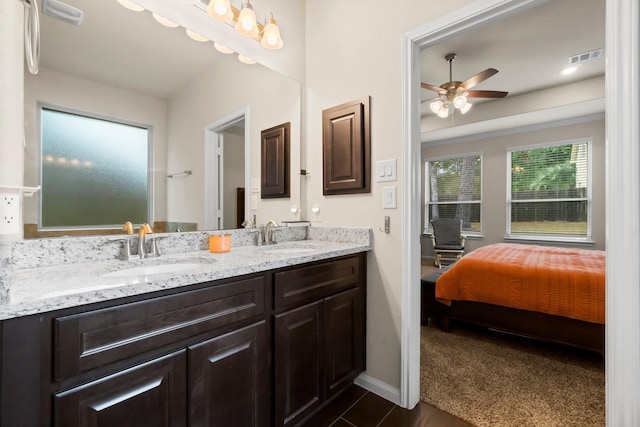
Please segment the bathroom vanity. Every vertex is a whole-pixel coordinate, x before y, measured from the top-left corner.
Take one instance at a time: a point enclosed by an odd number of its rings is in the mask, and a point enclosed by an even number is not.
[[[132,294],[110,299],[87,283],[84,291],[65,290],[49,300],[65,300],[64,307],[33,312],[35,305],[23,304],[25,314],[4,315],[1,325],[2,380],[0,392],[0,424],[6,426],[196,426],[287,426],[297,424],[324,405],[350,384],[365,368],[366,253],[369,245],[304,241],[308,246],[239,247],[224,255],[201,253],[188,256],[214,258],[195,269],[142,277],[136,269],[136,276],[100,274],[99,283],[117,280]],[[89,272],[76,268],[72,282],[80,283]],[[96,263],[90,269],[101,272],[102,264]],[[124,290],[116,286],[107,289],[116,292]]]

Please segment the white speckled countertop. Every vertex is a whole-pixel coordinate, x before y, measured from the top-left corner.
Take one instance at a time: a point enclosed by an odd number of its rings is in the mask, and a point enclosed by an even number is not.
[[[267,246],[241,245],[245,230],[238,230],[231,251],[227,253],[212,253],[202,249],[202,240],[211,233],[194,233],[198,236],[183,233],[183,237],[191,243],[173,254],[168,245],[160,257],[142,260],[122,261],[113,258],[86,262],[72,262],[68,258],[56,265],[26,260],[25,256],[18,255],[10,276],[11,285],[7,298],[0,305],[0,320],[34,314],[178,287],[300,264],[345,255],[371,250],[370,229],[346,228],[310,228],[305,231],[307,239],[287,241]],[[147,274],[141,271],[141,267],[150,267],[169,264],[165,268],[172,271]],[[77,248],[73,251],[78,253],[84,261],[82,250]],[[52,243],[44,242],[43,246],[47,247]],[[171,246],[175,250],[176,245],[174,240]],[[65,249],[56,249],[64,253]],[[170,236],[175,240],[178,236]]]

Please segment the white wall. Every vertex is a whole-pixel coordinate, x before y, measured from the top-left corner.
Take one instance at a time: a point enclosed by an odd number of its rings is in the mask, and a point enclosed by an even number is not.
[[[368,258],[367,323],[367,375],[393,388],[400,386],[400,341],[401,209],[382,210],[382,186],[396,185],[399,207],[404,193],[400,179],[392,183],[372,183],[370,195],[322,196],[322,110],[367,95],[371,95],[371,129],[372,161],[397,158],[398,178],[404,166],[401,161],[402,109],[401,37],[404,32],[470,3],[470,0],[439,2],[427,2],[419,0],[405,0],[391,3],[380,1],[307,0],[306,13],[306,45],[305,142],[303,163],[312,175],[305,181],[304,193],[307,213],[312,204],[320,204],[322,221],[313,225],[371,227],[374,231],[372,252]],[[392,232],[386,234],[380,230],[384,225],[384,215],[390,215]],[[419,240],[419,229],[414,237]],[[398,390],[390,390],[391,395]]]
[[[152,170],[154,194],[154,220],[166,220],[166,132],[167,106],[165,101],[83,79],[42,67],[37,75],[25,74],[24,91],[25,137],[26,142],[24,179],[25,185],[35,186],[40,184],[40,151],[39,140],[38,101],[74,110],[151,126],[153,138],[153,159]],[[24,200],[23,218],[25,223],[38,223],[37,197]]]
[[[195,78],[169,100],[167,166],[169,170],[192,170],[193,174],[186,179],[172,180],[167,186],[169,204],[167,214],[171,221],[196,222],[201,229],[204,225],[204,134],[205,126],[249,105],[249,116],[246,121],[245,129],[250,139],[250,150],[244,155],[250,155],[250,177],[260,179],[260,131],[287,122],[291,122],[291,173],[290,198],[258,200],[257,223],[263,224],[272,219],[278,221],[294,219],[290,211],[290,204],[299,204],[300,194],[300,179],[296,172],[300,170],[300,84],[260,65],[247,66],[232,58],[215,66],[215,73],[205,72]]]
[[[507,148],[574,139],[584,137],[592,137],[592,235],[593,245],[589,248],[605,250],[605,124],[603,119],[589,122],[520,133],[511,134],[453,144],[422,147],[422,158],[425,159],[469,153],[481,152],[483,156],[482,175],[482,238],[468,238],[465,245],[468,252],[485,245],[504,241],[506,233],[506,181],[507,175],[506,152]],[[431,239],[422,237],[422,257],[433,257]]]

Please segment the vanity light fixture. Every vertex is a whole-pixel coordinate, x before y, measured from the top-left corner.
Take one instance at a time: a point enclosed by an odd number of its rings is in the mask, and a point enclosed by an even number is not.
[[[214,19],[234,26],[237,32],[243,36],[250,37],[261,43],[263,47],[274,50],[282,47],[283,43],[277,23],[271,12],[266,17],[264,25],[257,22],[254,10],[249,0],[242,0],[240,11],[229,4],[231,0],[210,0],[207,6],[199,2],[196,5],[207,12],[210,17]]]
[[[242,3],[240,15],[238,17],[237,21],[234,26],[237,32],[243,36],[252,37],[256,37],[259,32],[257,25],[255,13],[252,6],[249,2],[249,0],[247,0]]]

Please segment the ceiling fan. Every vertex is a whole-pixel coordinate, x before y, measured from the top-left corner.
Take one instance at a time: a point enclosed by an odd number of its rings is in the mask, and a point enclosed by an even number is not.
[[[440,117],[444,118],[448,117],[450,109],[459,109],[462,114],[466,113],[471,108],[472,104],[468,102],[467,98],[503,98],[507,96],[508,92],[501,91],[479,90],[468,90],[497,73],[499,71],[491,67],[469,78],[463,82],[453,80],[452,75],[452,63],[456,57],[456,53],[450,53],[445,56],[445,60],[449,61],[450,81],[437,86],[425,83],[421,83],[422,88],[437,92],[440,95],[431,101],[430,105],[430,109]]]

